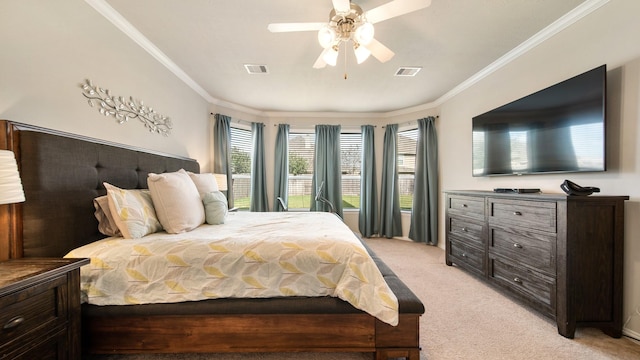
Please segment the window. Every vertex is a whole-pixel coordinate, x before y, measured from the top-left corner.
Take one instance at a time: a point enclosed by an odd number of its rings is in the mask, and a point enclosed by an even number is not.
[[[340,137],[341,149],[342,197],[343,208],[348,209],[353,208],[358,209],[360,205],[361,163],[362,159],[362,133],[341,133]]]
[[[485,133],[481,131],[472,131],[473,145],[473,160],[473,176],[477,176],[485,173],[485,144]]]
[[[289,151],[288,155],[289,163],[288,190],[288,209],[309,209],[310,207],[314,158],[315,140],[315,134],[311,133],[293,133],[289,132]]]
[[[418,133],[418,129],[409,129],[411,130],[399,131],[398,134],[398,140],[397,167],[399,184],[400,204],[401,210],[411,210],[413,197],[414,185],[417,139]]]
[[[231,134],[231,153],[232,187],[233,191],[234,207],[248,210],[250,205],[251,175],[251,163],[253,151],[252,134],[250,130],[240,128],[232,126],[230,130]]]
[[[309,209],[311,205],[312,182],[315,144],[315,133],[289,133],[289,140],[288,209]],[[341,163],[343,208],[360,208],[360,192],[361,160],[362,154],[361,133],[341,133],[340,137],[341,155]]]

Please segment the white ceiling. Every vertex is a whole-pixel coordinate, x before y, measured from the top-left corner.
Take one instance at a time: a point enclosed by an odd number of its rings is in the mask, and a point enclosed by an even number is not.
[[[272,33],[267,30],[268,23],[285,22],[327,22],[332,8],[331,0],[187,0],[85,0],[132,37],[212,103],[239,105],[259,112],[352,112],[385,113],[436,102],[454,89],[500,63],[504,63],[520,49],[534,46],[536,38],[540,41],[571,23],[588,11],[588,5],[598,0],[433,0],[430,7],[375,24],[376,39],[395,52],[395,57],[383,64],[373,57],[358,66],[351,51],[347,53],[346,66],[342,49],[338,66],[315,69],[311,68],[321,51],[315,32]],[[423,67],[416,77],[394,77],[398,67]],[[267,65],[269,74],[249,75],[243,64]],[[366,11],[388,2],[388,0],[353,0]]]

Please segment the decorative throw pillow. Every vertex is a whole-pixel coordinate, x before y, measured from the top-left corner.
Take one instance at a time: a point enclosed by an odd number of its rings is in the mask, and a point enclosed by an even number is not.
[[[162,230],[162,226],[157,217],[149,190],[124,190],[105,182],[104,185],[107,190],[107,194],[110,212],[118,228],[121,232],[124,238],[140,238],[148,234],[154,233]]]
[[[227,200],[225,196],[222,192],[218,191],[213,191],[203,195],[203,202],[205,210],[206,220],[207,224],[215,225],[219,224],[223,224],[226,216],[228,212],[228,205]]]
[[[213,174],[209,173],[204,173],[198,174],[190,172],[187,172],[189,176],[195,185],[201,195],[211,192],[220,190],[219,189],[217,182]]]
[[[94,214],[98,222],[98,228],[99,232],[105,235],[110,236],[123,236],[117,225],[113,217],[109,208],[109,203],[107,195],[94,198],[93,203],[95,210]]]
[[[205,222],[205,217],[203,204],[198,190],[186,171],[182,169],[176,172],[159,174],[150,173],[147,181],[155,209],[161,224],[167,233],[180,233],[189,231],[194,229]]]

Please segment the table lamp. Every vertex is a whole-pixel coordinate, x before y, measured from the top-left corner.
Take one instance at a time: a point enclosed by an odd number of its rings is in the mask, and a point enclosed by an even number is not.
[[[11,204],[25,201],[24,193],[14,153],[8,150],[0,150],[0,204]]]

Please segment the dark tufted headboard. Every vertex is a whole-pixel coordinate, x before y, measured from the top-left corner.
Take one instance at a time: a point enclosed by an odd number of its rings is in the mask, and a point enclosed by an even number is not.
[[[106,194],[103,181],[125,189],[147,188],[147,176],[149,172],[160,173],[182,169],[199,173],[199,164],[192,159],[151,152],[108,142],[1,120],[1,132],[0,147],[15,151],[27,201],[17,205],[7,205],[7,209],[0,209],[0,223],[4,218],[2,211],[8,210],[10,222],[9,249],[9,257],[61,257],[74,248],[106,237],[97,231],[97,221],[94,215],[93,198]],[[0,232],[0,261],[2,259],[3,238]]]

